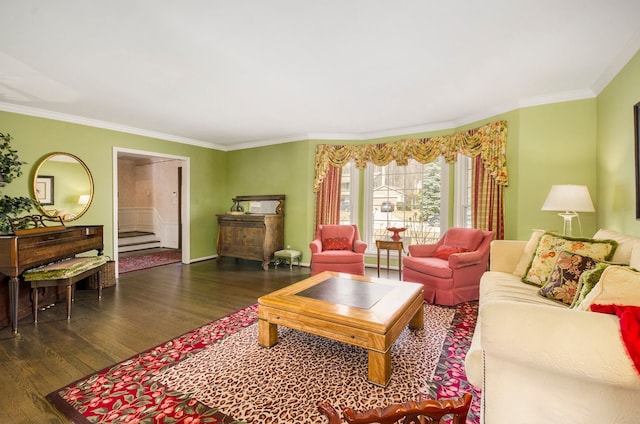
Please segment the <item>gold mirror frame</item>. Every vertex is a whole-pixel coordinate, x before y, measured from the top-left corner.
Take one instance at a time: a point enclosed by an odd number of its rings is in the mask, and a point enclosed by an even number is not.
[[[42,214],[51,217],[60,216],[66,222],[78,219],[86,213],[93,200],[94,184],[92,175],[86,164],[79,158],[73,154],[62,152],[55,152],[49,154],[40,160],[33,175],[33,196]],[[77,181],[82,178],[63,178],[64,171],[52,172],[46,165],[51,162],[76,163],[81,166],[86,174],[88,187],[78,188],[78,182],[82,185],[84,181]],[[63,160],[56,161],[52,160],[58,156],[63,156]],[[56,185],[59,189],[57,199],[64,198],[56,202]],[[79,201],[81,197],[88,196],[85,203]],[[63,196],[60,196],[60,189],[62,189]],[[82,172],[74,170],[72,172]]]

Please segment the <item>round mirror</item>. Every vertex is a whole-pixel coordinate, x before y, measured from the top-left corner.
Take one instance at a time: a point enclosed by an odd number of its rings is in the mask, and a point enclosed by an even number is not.
[[[56,152],[48,155],[40,161],[34,174],[33,189],[34,197],[38,203],[39,208],[43,214],[52,217],[60,216],[63,221],[70,221],[80,218],[88,209],[92,201],[94,188],[92,175],[84,162],[73,154]]]

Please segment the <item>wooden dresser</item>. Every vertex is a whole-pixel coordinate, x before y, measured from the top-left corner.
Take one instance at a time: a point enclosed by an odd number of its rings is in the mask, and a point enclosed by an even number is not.
[[[275,252],[284,248],[284,205],[285,195],[261,195],[257,196],[238,196],[233,199],[234,204],[240,204],[244,209],[244,213],[217,214],[218,230],[217,247],[218,259],[220,261],[225,257],[229,257],[260,261],[263,269],[267,270]]]

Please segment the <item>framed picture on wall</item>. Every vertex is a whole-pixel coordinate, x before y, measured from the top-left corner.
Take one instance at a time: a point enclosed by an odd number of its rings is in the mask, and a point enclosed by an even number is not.
[[[36,180],[36,196],[41,205],[54,205],[54,176],[38,176]]]

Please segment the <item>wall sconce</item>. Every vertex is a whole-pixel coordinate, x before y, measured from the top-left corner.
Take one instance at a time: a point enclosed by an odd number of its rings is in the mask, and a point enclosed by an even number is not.
[[[572,235],[572,218],[579,217],[577,212],[595,212],[595,211],[587,186],[583,185],[552,185],[551,189],[543,205],[541,210],[546,211],[560,211],[559,215],[564,219],[563,234],[570,236]]]
[[[84,195],[80,195],[78,201],[78,205],[85,206],[89,203],[90,197],[90,195],[88,194],[82,194]]]

